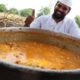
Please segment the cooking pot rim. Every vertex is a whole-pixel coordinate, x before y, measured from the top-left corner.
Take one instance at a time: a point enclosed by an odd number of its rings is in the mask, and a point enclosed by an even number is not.
[[[29,70],[30,71],[44,72],[49,73],[80,73],[80,69],[63,69],[59,70],[53,69],[42,69],[38,67],[27,66],[15,64],[2,60],[0,60],[0,64],[6,67],[11,69],[15,69],[20,71],[24,71],[25,72]]]
[[[0,60],[0,64],[7,67],[18,70],[23,71],[31,70],[32,71],[44,72],[53,73],[80,73],[80,69],[64,69],[60,70],[50,69],[43,69],[36,67],[27,66],[21,65],[10,63],[6,61],[2,60]],[[19,28],[14,27],[11,27],[7,28],[0,28],[0,32],[3,31],[1,32],[12,31],[27,31],[25,30],[29,31],[33,31],[31,30],[35,31],[35,30],[39,31],[43,31],[44,33],[48,33],[47,32],[51,34],[53,32],[51,32],[47,30],[45,30],[33,29],[22,27],[17,27]],[[80,39],[79,39],[72,37],[70,37],[74,40],[76,40],[80,41]],[[60,35],[59,33],[58,35]],[[65,36],[64,34],[63,36]]]

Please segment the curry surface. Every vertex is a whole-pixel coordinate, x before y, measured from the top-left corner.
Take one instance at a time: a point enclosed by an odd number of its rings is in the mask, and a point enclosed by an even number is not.
[[[59,48],[59,47],[48,44],[36,42],[30,41],[26,41],[28,42],[12,42],[6,43],[8,42],[2,43],[0,43],[0,59],[8,61],[12,63],[23,65],[26,65],[36,67],[51,69],[71,69],[80,68],[80,55],[79,53],[75,53],[70,51],[63,48]]]

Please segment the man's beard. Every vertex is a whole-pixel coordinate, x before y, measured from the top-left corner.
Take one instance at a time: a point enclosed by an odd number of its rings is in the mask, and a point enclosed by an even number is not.
[[[52,18],[55,19],[63,20],[66,15],[62,12],[56,9],[52,15]]]

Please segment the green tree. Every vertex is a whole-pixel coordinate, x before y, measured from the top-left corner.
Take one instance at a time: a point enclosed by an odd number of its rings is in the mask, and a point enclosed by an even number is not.
[[[0,12],[6,12],[7,10],[6,6],[4,4],[0,4]]]
[[[8,10],[8,12],[14,14],[18,14],[18,10],[15,8],[10,8],[12,9]]]
[[[50,11],[51,11],[49,7],[43,7],[39,10],[39,14],[42,13],[46,15],[50,13]]]
[[[20,11],[20,15],[24,17],[26,17],[30,15],[32,15],[32,9],[30,8],[26,9],[24,9]]]
[[[44,14],[42,13],[38,13],[37,17],[41,16],[42,15]]]
[[[79,27],[80,27],[80,16],[78,14],[75,18],[75,20]]]

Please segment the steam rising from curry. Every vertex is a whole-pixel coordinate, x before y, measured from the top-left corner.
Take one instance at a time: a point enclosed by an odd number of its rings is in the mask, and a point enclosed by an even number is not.
[[[75,53],[71,51],[64,49],[66,48],[61,48],[56,46],[50,45],[52,44],[48,44],[37,42],[32,41],[28,41],[26,42],[12,42],[0,43],[0,59],[8,61],[12,63],[23,65],[37,67],[51,69],[71,69],[80,68],[80,54]]]

